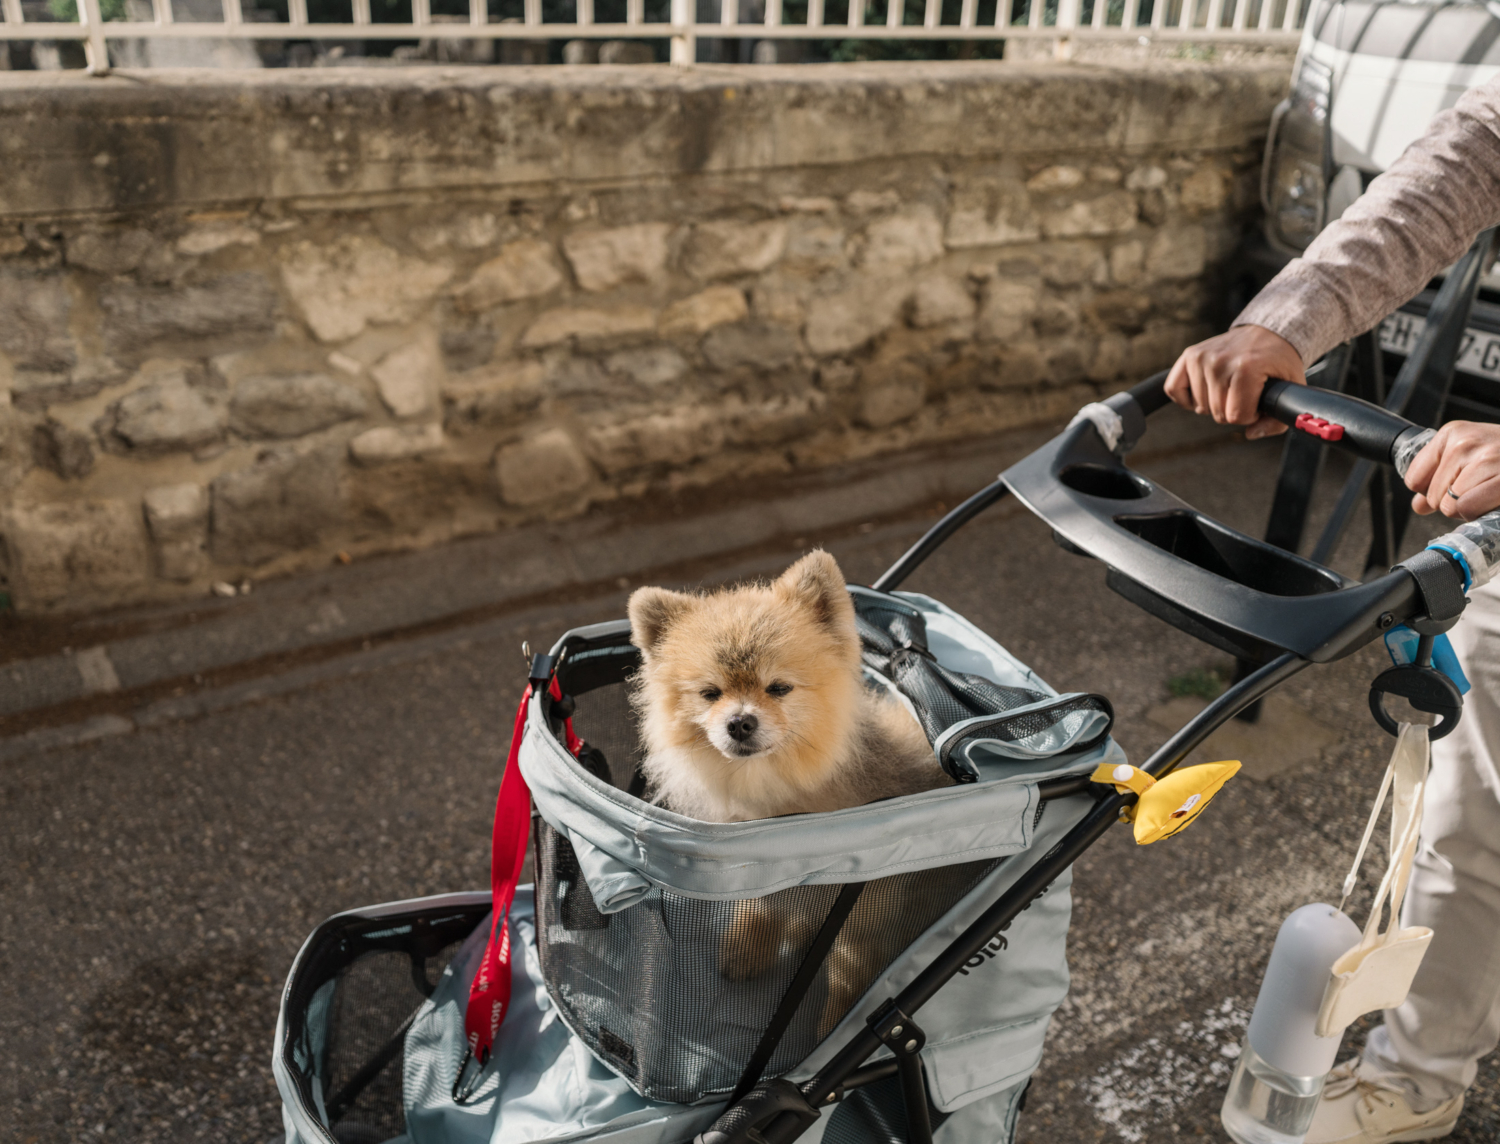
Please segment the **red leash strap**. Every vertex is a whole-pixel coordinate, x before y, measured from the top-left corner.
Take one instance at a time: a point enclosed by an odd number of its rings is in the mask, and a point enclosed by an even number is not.
[[[480,966],[472,982],[465,1013],[465,1032],[470,1051],[482,1068],[492,1053],[493,1043],[509,1005],[511,992],[509,913],[524,864],[530,831],[531,795],[518,763],[532,690],[528,684],[518,709],[509,753],[497,799],[492,840],[492,926]],[[565,724],[567,749],[576,756],[583,744],[574,734],[570,719]],[[561,698],[561,687],[554,676],[548,689],[553,699]]]

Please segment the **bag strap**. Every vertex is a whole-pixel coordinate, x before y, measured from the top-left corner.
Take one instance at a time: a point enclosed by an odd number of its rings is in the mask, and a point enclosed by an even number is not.
[[[1427,771],[1430,755],[1429,728],[1420,724],[1402,724],[1397,741],[1377,795],[1352,867],[1345,881],[1339,907],[1341,911],[1356,882],[1358,873],[1388,793],[1394,788],[1387,866],[1374,899],[1361,943],[1365,947],[1392,941],[1399,926],[1399,914],[1409,882],[1416,847],[1419,841]],[[1390,906],[1390,924],[1382,935],[1380,923],[1387,899]]]
[[[509,913],[523,868],[530,834],[531,795],[518,761],[527,723],[527,713],[533,690],[529,684],[524,691],[516,717],[509,753],[497,797],[493,830],[491,882],[492,896],[491,927],[483,957],[471,983],[464,1021],[468,1050],[482,1069],[489,1061],[495,1037],[509,1007],[511,992]],[[585,744],[574,734],[570,718],[564,722],[567,749],[576,757]],[[556,676],[550,680],[549,694],[555,701],[563,696]]]

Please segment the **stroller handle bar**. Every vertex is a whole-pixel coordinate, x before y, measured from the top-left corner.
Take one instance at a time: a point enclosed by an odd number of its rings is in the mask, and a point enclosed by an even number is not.
[[[1380,406],[1333,390],[1272,379],[1265,384],[1259,402],[1259,411],[1299,431],[1306,432],[1357,456],[1379,464],[1394,464],[1415,454],[1411,447],[1418,437],[1429,438],[1431,432]],[[1159,373],[1129,391],[1129,396],[1146,416],[1167,405],[1164,387],[1167,373]]]
[[[1061,434],[1002,473],[999,484],[1051,527],[1055,540],[1066,550],[1098,559],[1107,566],[1107,584],[1126,599],[1184,631],[1244,661],[1265,663],[1287,652],[1317,663],[1345,657],[1399,623],[1438,633],[1458,619],[1470,577],[1452,550],[1426,550],[1363,585],[1315,562],[1229,528],[1126,466],[1124,456],[1145,434],[1149,416],[1167,405],[1162,372],[1130,390],[1085,407]],[[1262,411],[1360,456],[1389,464],[1411,455],[1410,443],[1426,432],[1395,414],[1336,392],[1272,380],[1261,398]]]

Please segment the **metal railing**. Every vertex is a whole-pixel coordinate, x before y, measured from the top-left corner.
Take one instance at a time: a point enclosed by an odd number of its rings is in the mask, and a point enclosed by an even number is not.
[[[885,0],[884,19],[877,18],[880,0],[848,0],[846,19],[824,20],[829,0],[806,0],[805,19],[787,21],[783,0],[750,0],[759,11],[742,17],[741,0],[719,0],[718,20],[698,19],[697,0],[671,0],[668,19],[647,19],[646,0],[625,0],[624,22],[595,22],[595,0],[574,0],[574,21],[543,20],[543,0],[525,0],[521,18],[495,22],[487,0],[468,0],[468,20],[433,16],[430,0],[410,0],[410,21],[372,21],[371,0],[350,0],[351,21],[310,22],[307,0],[287,0],[287,20],[245,20],[240,0],[222,0],[223,21],[175,21],[172,0],[150,0],[154,20],[103,19],[100,0],[77,0],[78,22],[25,21],[20,0],[0,0],[0,40],[81,40],[91,73],[108,72],[107,40],[213,38],[264,40],[446,39],[451,40],[669,40],[672,64],[695,62],[698,38],[772,39],[997,40],[1001,39],[1219,41],[1296,44],[1310,0],[991,0],[993,11],[980,18],[980,0],[962,0],[957,21],[945,20],[942,0],[921,0],[921,23],[914,22],[918,0]]]

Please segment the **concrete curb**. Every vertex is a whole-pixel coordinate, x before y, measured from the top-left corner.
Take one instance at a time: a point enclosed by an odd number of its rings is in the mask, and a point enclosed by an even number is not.
[[[492,617],[544,605],[561,593],[608,594],[648,577],[664,580],[693,579],[694,565],[749,557],[764,546],[807,542],[913,516],[942,503],[951,506],[993,480],[997,472],[1047,440],[1056,426],[900,457],[849,465],[752,490],[703,489],[649,518],[637,506],[456,542],[442,547],[382,557],[263,585],[248,596],[110,617],[110,623],[127,628],[133,620],[145,631],[0,665],[0,726],[46,750],[41,740],[64,729],[30,730],[40,724],[62,721],[79,706],[118,693],[151,692],[181,681],[201,688],[211,675],[265,675],[297,668],[297,657],[326,658],[375,638],[420,637],[435,627],[481,624]],[[1203,446],[1223,437],[1223,431],[1186,416],[1168,420],[1143,457]],[[161,718],[191,717],[196,700],[191,696],[158,704]],[[93,737],[93,719],[71,725],[84,738]],[[74,633],[100,629],[98,620],[82,619]]]

